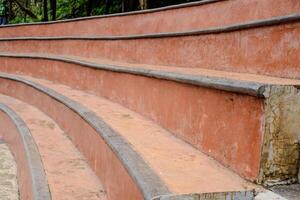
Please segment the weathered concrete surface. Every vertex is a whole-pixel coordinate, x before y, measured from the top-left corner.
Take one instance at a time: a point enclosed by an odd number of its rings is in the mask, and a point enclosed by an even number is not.
[[[22,72],[26,74],[51,80],[67,85],[71,87],[93,92],[97,95],[105,97],[137,112],[151,119],[177,136],[191,144],[195,147],[215,158],[223,164],[229,167],[250,180],[255,180],[259,172],[261,143],[262,139],[261,127],[261,123],[263,112],[263,99],[258,98],[246,95],[239,95],[235,93],[199,87],[151,78],[86,68],[74,65],[58,62],[54,63],[50,62],[40,62],[33,65],[23,62],[24,66],[17,62],[7,65],[8,70]],[[248,149],[252,149],[252,154],[248,153]]]
[[[280,196],[280,195],[268,190],[264,190],[260,192],[255,196],[254,200],[289,200],[284,197]]]
[[[253,200],[254,196],[254,191],[240,191],[242,192],[230,193],[225,192],[213,193],[208,193],[196,194],[192,194],[173,196],[163,196],[159,198],[152,200]]]
[[[292,185],[282,185],[274,186],[270,188],[269,189],[274,192],[280,195],[288,200],[299,200],[300,198],[300,184],[294,184]]]
[[[42,75],[45,70],[42,68],[51,68],[59,63],[60,68],[65,68],[66,64],[84,68],[87,70],[91,70],[96,69],[119,73],[124,73],[159,79],[167,80],[176,82],[190,84],[190,85],[204,87],[238,93],[252,95],[250,96],[264,97],[263,92],[264,85],[300,85],[300,80],[297,79],[283,78],[246,73],[241,73],[207,69],[199,68],[186,68],[167,66],[136,64],[132,64],[121,62],[116,62],[109,60],[98,59],[70,56],[65,56],[42,54],[26,54],[4,53],[0,53],[0,69],[2,72],[19,73],[31,73],[35,76],[42,76],[47,79],[48,72]],[[40,72],[32,73],[32,68],[39,68]]]
[[[52,196],[48,199],[57,200],[106,200],[106,194],[100,181],[87,164],[85,160],[62,130],[58,127],[54,121],[37,109],[24,103],[4,95],[0,95],[0,102],[14,110],[24,121],[30,132],[31,136],[35,142],[39,151],[47,179],[47,186],[49,183],[49,188]],[[1,128],[5,127],[5,124],[1,124]],[[22,184],[29,184],[27,181]],[[36,198],[34,195],[32,199]]]
[[[42,164],[38,150],[34,141],[29,131],[21,118],[8,107],[2,104],[0,106],[0,135],[7,145],[8,144],[16,160],[17,164],[18,181],[20,199],[37,199],[50,200],[51,197],[47,181]]]
[[[17,167],[14,158],[7,145],[4,144],[2,140],[0,140],[0,199],[3,200],[19,200],[19,193],[17,179]]]
[[[80,20],[71,20],[65,23],[56,23],[36,25],[25,25],[13,27],[0,28],[0,37],[29,36],[51,36],[74,35],[80,36],[89,35],[119,35],[140,34],[166,32],[175,32],[193,30],[202,28],[206,28],[214,26],[221,26],[253,20],[263,19],[278,16],[299,12],[300,8],[300,2],[296,0],[225,0],[221,1],[206,1],[190,4],[195,6],[183,6],[178,10],[179,6],[175,6],[176,9],[167,9],[163,8],[154,10],[150,10],[138,13],[116,15],[100,17],[95,17],[90,19]]]
[[[299,143],[300,135],[299,131],[300,111],[300,93],[298,89],[292,86],[271,86],[266,89],[266,94],[267,98],[265,101],[264,138],[263,142],[261,168],[259,182],[263,182],[264,185],[273,185],[291,183],[297,182],[297,177],[299,166],[299,157],[300,159],[299,151],[300,147]]]
[[[144,198],[136,183],[128,173],[125,167],[105,141],[99,135],[100,129],[95,130],[94,126],[100,126],[99,123],[94,123],[92,126],[74,111],[63,104],[60,101],[54,100],[49,96],[37,91],[34,89],[21,84],[18,91],[10,88],[11,93],[1,92],[3,94],[8,94],[8,96],[16,97],[21,100],[35,106],[53,119],[68,135],[77,148],[85,157],[90,167],[91,167],[102,182],[106,192],[108,199],[115,200],[123,199],[126,200],[133,200],[131,199],[140,200]],[[112,137],[112,140],[116,140],[115,143],[120,144],[114,150],[116,151],[123,148],[128,148],[123,146],[118,137]],[[77,113],[84,109],[79,107]],[[86,111],[85,115],[89,116],[90,114]],[[141,165],[137,165],[136,168],[142,167]],[[0,85],[4,87],[3,89],[7,86],[0,84]],[[85,139],[83,140],[82,138],[84,133]],[[92,117],[91,121],[95,121]],[[148,178],[152,180],[152,176]]]
[[[300,38],[300,25],[299,21],[275,26],[268,26],[224,33],[212,34],[207,34],[167,37],[144,37],[128,39],[82,38],[73,38],[25,39],[22,40],[0,41],[0,52],[30,53],[38,53],[45,52],[49,54],[61,55],[78,56],[89,58],[99,58],[122,62],[172,66],[176,67],[195,68],[201,68],[268,75],[295,78],[300,77],[300,71],[298,65],[300,62],[299,52]]]
[[[150,77],[137,76],[133,74],[116,73],[108,70],[100,70],[71,63],[67,63],[44,59],[8,58],[1,61],[1,70],[13,73],[19,73],[52,80],[79,89],[93,92],[98,95],[106,97],[130,108],[154,120],[186,141],[203,151],[214,157],[223,164],[230,167],[250,180],[268,181],[264,184],[277,184],[281,182],[295,182],[297,177],[297,164],[299,155],[297,152],[299,148],[298,140],[299,136],[297,122],[299,114],[299,95],[296,88],[299,84],[298,80],[275,78],[254,75],[192,69],[187,70],[187,76],[193,73],[206,76],[225,77],[232,77],[232,81],[237,80],[255,82],[260,82],[266,85],[270,84],[279,85],[267,89],[264,93],[266,100],[245,95],[238,95],[234,93],[229,93],[168,81],[164,81]],[[157,66],[158,70],[183,73],[183,69],[169,67]],[[145,71],[156,69],[152,66],[134,65],[135,68],[144,67]],[[220,100],[220,95],[240,104],[232,104],[228,101]],[[201,107],[207,102],[213,102],[217,102],[210,106]],[[176,103],[170,103],[167,98],[177,99]],[[280,87],[280,83],[288,85],[295,85],[296,87],[290,86]],[[221,116],[219,111],[224,109],[229,106],[228,110],[223,112]],[[169,115],[164,115],[174,110],[180,111]],[[250,116],[244,122],[241,116],[245,117]],[[189,122],[182,120],[179,124],[177,119],[185,119]],[[211,125],[215,121],[221,121],[224,123],[218,123]],[[261,152],[262,141],[264,141],[264,147]],[[236,144],[235,148],[227,144]],[[169,91],[180,91],[180,93],[174,93]],[[238,116],[238,119],[233,120],[234,116]],[[248,149],[253,149],[250,155]],[[256,114],[253,109],[257,107]],[[227,113],[232,113],[229,118]],[[261,166],[260,177],[258,175]],[[241,104],[241,108],[236,107]],[[211,135],[206,133],[216,133]],[[235,151],[236,147],[240,151]],[[261,154],[263,159],[260,161]],[[213,118],[218,115],[217,119]],[[252,126],[256,123],[256,127]]]
[[[44,80],[35,80],[53,90],[65,95],[69,98],[81,103],[88,108],[87,112],[89,117],[93,115],[88,110],[92,110],[107,123],[134,148],[145,161],[158,175],[170,189],[175,194],[198,193],[204,193],[228,191],[240,191],[251,190],[256,187],[241,178],[232,172],[177,138],[151,121],[119,105],[102,98],[58,84]],[[68,133],[77,146],[86,152],[86,156],[94,160],[90,161],[99,173],[103,173],[103,169],[110,163],[107,162],[102,166],[97,155],[104,152],[99,152],[94,155],[94,151],[100,149],[101,145],[93,144],[98,138],[89,136],[90,126],[81,126],[82,118],[72,116],[72,112],[66,107],[66,102],[64,107],[48,96],[46,92],[50,90],[34,89],[34,85],[29,86],[21,82],[10,80],[5,81],[1,79],[0,89],[2,93],[13,96],[35,105],[54,118],[57,123],[61,123],[64,127],[73,128]],[[83,136],[80,130],[84,130],[85,135],[85,140],[81,140]],[[59,101],[65,102],[67,98],[65,96],[63,101],[61,98]],[[106,176],[107,181],[113,179]],[[73,120],[72,126],[68,121]],[[114,137],[110,137],[110,139],[117,138],[116,134]],[[119,185],[122,180],[118,177]],[[93,116],[95,123],[97,118]],[[83,146],[88,145],[87,149]],[[126,190],[130,189],[127,185]],[[75,101],[71,104],[75,105]],[[96,149],[94,145],[98,145]],[[107,173],[110,170],[106,169]],[[111,188],[115,190],[118,188]]]

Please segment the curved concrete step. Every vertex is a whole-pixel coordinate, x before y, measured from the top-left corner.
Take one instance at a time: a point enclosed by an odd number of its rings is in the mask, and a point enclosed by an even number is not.
[[[37,107],[50,116],[66,131],[74,143],[84,154],[92,167],[103,182],[109,199],[119,199],[121,194],[123,199],[173,199],[177,196],[181,199],[194,197],[186,194],[195,194],[194,198],[205,197],[223,197],[230,194],[237,199],[244,195],[245,199],[250,199],[254,196],[252,192],[241,193],[237,191],[253,190],[257,187],[245,181],[230,171],[174,136],[154,123],[119,105],[99,97],[47,81],[1,74],[0,92],[7,95],[20,99]]]
[[[17,166],[14,158],[9,148],[4,142],[4,141],[0,140],[0,199],[3,200],[19,200],[19,191],[17,179]]]
[[[35,150],[35,154],[41,154],[32,156],[28,167],[34,171],[30,172],[37,176],[32,183],[32,184],[39,188],[33,191],[32,196],[23,196],[21,192],[21,199],[38,199],[43,200],[50,199],[63,200],[61,199],[99,200],[103,200],[107,199],[104,189],[98,179],[86,163],[82,156],[67,137],[63,131],[58,127],[54,121],[37,109],[20,101],[0,94],[1,110],[13,116],[17,122],[21,122],[20,127],[28,132],[23,137],[26,138],[31,138],[31,143],[24,152]],[[9,124],[8,121],[1,120],[1,125],[4,129],[6,134],[4,138],[11,138],[9,141],[16,144],[16,136],[12,138],[12,135],[7,128]],[[30,182],[28,178],[25,182],[21,182],[26,189],[25,192],[29,193]],[[20,165],[21,172],[20,170],[21,177],[24,172],[25,166],[25,162],[18,162],[18,166]],[[39,168],[35,166],[39,159],[42,163]],[[43,173],[45,177],[42,183],[41,180],[41,175],[37,173]],[[21,160],[20,155],[16,154],[17,158]],[[45,194],[46,187],[48,190],[48,195]],[[20,148],[20,145],[13,147],[17,149]],[[32,146],[35,141],[36,147]],[[52,196],[50,198],[49,188]]]
[[[0,52],[29,53],[42,53],[61,55],[113,60],[119,62],[138,63],[179,67],[192,68],[201,68],[228,71],[259,74],[295,78],[300,77],[300,72],[298,68],[299,59],[298,52],[300,41],[298,36],[300,33],[299,23],[300,19],[300,13],[291,15],[229,26],[199,30],[190,32],[171,33],[144,35],[93,37],[33,37],[11,38],[2,38],[0,41]]]
[[[249,180],[258,180],[263,182],[269,179],[295,181],[297,174],[297,161],[299,157],[294,148],[298,148],[293,141],[298,139],[298,133],[293,121],[297,119],[296,113],[299,108],[298,93],[299,81],[297,80],[247,74],[230,73],[210,70],[192,70],[188,71],[180,68],[156,66],[113,64],[105,64],[93,63],[73,58],[41,56],[10,55],[1,64],[0,68],[2,72],[25,74],[46,79],[70,86],[70,87],[92,92],[98,96],[102,96],[129,108],[149,118],[190,144],[213,157],[223,164]],[[283,153],[279,151],[285,145],[289,146]],[[284,163],[290,163],[290,167],[286,171]],[[288,112],[290,105],[295,112]],[[278,134],[285,142],[281,144]],[[270,165],[279,167],[270,169]],[[275,150],[269,146],[276,145]],[[272,155],[278,156],[276,160]],[[272,137],[278,138],[273,141]],[[251,154],[248,149],[252,149]],[[282,123],[278,123],[281,119]]]
[[[48,186],[47,178],[46,177],[43,166],[42,161],[35,142],[29,130],[23,120],[11,109],[5,105],[1,103],[0,106],[0,134],[2,139],[7,143],[11,150],[16,160],[17,165],[19,189],[21,199],[44,200],[51,200],[51,195]]]
[[[273,17],[299,12],[300,8],[300,3],[296,0],[236,0],[205,0],[198,2],[183,4],[161,8],[135,12],[83,18],[42,23],[24,24],[12,25],[0,27],[0,37],[13,37],[36,36],[70,36],[118,35],[143,34],[165,32],[175,32],[192,30],[217,26],[222,26],[254,20],[258,20]]]
[[[300,83],[300,80],[296,79],[283,78],[245,73],[240,73],[215,70],[188,68],[172,67],[168,66],[148,65],[126,63],[100,59],[69,56],[42,54],[26,54],[0,53],[0,70],[4,72],[26,74],[51,80],[56,80],[61,82],[63,79],[61,74],[65,74],[69,73],[74,80],[81,75],[88,76],[88,72],[94,69],[112,72],[121,73],[165,80],[197,86],[239,93],[259,97],[265,97],[265,88],[269,85],[287,85],[299,87]],[[80,84],[80,80],[75,80]],[[90,87],[86,89],[92,90]],[[68,85],[67,81],[64,82]]]

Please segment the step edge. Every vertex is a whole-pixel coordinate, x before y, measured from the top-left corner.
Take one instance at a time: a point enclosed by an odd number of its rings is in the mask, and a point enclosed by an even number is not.
[[[4,112],[10,119],[13,122],[17,129],[23,144],[23,147],[25,151],[27,163],[29,168],[32,184],[33,200],[51,200],[51,195],[46,175],[44,169],[41,157],[36,144],[31,134],[29,129],[26,124],[20,116],[12,109],[8,106],[0,102],[0,110]]]
[[[79,103],[72,100],[62,95],[51,89],[45,87],[39,84],[32,81],[27,80],[24,78],[4,73],[0,73],[0,78],[6,79],[19,82],[35,89],[49,96],[59,102],[63,104],[70,109],[76,113],[84,120],[93,128],[94,128],[99,135],[105,141],[121,162],[135,182],[144,196],[146,200],[150,200],[155,196],[172,194],[164,183],[159,177],[146,163],[143,159],[130,145],[125,139],[99,117]]]
[[[93,63],[85,61],[69,58],[58,56],[47,56],[23,54],[4,54],[0,53],[0,57],[17,58],[42,59],[62,62],[74,64],[79,65],[90,68],[101,70],[109,71],[119,73],[125,73],[147,77],[161,79],[171,81],[203,87],[231,92],[239,93],[257,97],[262,98],[266,98],[265,89],[268,85],[266,84],[256,82],[244,81],[218,77],[201,75],[193,75],[174,72],[149,69],[132,67],[127,67],[109,64],[105,64]]]
[[[68,98],[57,92],[51,89],[45,87],[39,84],[21,77],[4,73],[0,73],[0,78],[16,81],[27,85],[39,91],[44,93],[54,99],[60,102],[72,110],[76,113],[96,130],[97,132],[105,141],[117,156],[143,193],[146,200],[159,200],[160,197],[174,197],[179,198],[184,197],[187,195],[177,194],[173,194],[165,184],[159,177],[146,163],[139,155],[130,145],[123,136],[120,135],[101,118],[88,109],[77,102]],[[244,191],[225,191],[221,193],[226,193],[233,194],[242,192]],[[186,194],[189,196],[190,194]]]
[[[248,21],[244,23],[237,23],[232,25],[222,26],[218,26],[210,28],[198,29],[189,31],[179,32],[168,32],[162,33],[142,34],[121,36],[62,36],[42,37],[38,36],[30,37],[20,37],[0,38],[0,41],[6,41],[29,40],[124,40],[147,39],[158,39],[165,38],[182,37],[197,36],[213,34],[220,34],[225,33],[245,30],[263,27],[270,26],[274,26],[284,24],[299,22],[300,20],[300,13],[293,13],[293,14],[276,17],[268,18],[269,19],[256,20]]]
[[[81,21],[96,19],[107,18],[119,17],[122,16],[126,16],[144,14],[159,12],[164,11],[173,10],[183,8],[200,6],[202,5],[220,2],[229,1],[227,0],[202,0],[204,1],[196,2],[184,3],[176,5],[165,6],[163,7],[150,9],[134,11],[121,13],[109,14],[96,16],[82,17],[75,18],[71,19],[67,19],[55,21],[43,22],[22,23],[18,24],[12,24],[1,26],[0,25],[0,29],[3,28],[15,27],[20,26],[44,25],[52,24],[56,24]]]
[[[255,196],[255,190],[247,190],[243,191],[236,191],[224,192],[204,193],[193,193],[189,194],[171,195],[166,195],[154,198],[154,199],[151,200],[213,200],[211,199],[218,200],[253,200]]]

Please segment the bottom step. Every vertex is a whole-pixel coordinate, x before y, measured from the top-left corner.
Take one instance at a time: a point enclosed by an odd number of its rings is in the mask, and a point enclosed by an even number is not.
[[[1,139],[0,141],[0,199],[3,200],[18,200],[19,198],[18,188],[17,177],[17,168],[16,163],[13,156],[8,147]]]
[[[65,200],[69,199],[76,200],[105,200],[106,196],[103,188],[97,177],[90,168],[79,151],[75,147],[62,130],[57,125],[53,120],[37,109],[18,100],[6,96],[0,95],[0,103],[4,104],[14,111],[20,118],[22,118],[29,130],[38,148],[48,182],[52,200]]]

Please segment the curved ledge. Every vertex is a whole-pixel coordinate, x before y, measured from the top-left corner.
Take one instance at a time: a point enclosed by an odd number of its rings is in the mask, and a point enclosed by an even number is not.
[[[94,128],[97,132],[105,141],[110,147],[117,156],[138,186],[146,200],[151,200],[155,197],[163,195],[167,195],[171,194],[166,185],[162,182],[158,176],[147,164],[143,159],[131,146],[128,142],[115,131],[100,118],[91,111],[87,109],[78,103],[50,89],[44,87],[36,83],[32,82],[20,77],[3,73],[0,73],[0,78],[16,81],[29,86],[49,96],[59,102],[63,104],[67,107],[72,110],[76,113],[87,122],[90,126]]]
[[[84,67],[110,71],[120,73],[125,73],[166,80],[173,81],[181,83],[189,84],[197,86],[211,88],[230,92],[234,92],[264,98],[265,96],[265,88],[267,85],[262,83],[242,81],[232,79],[217,77],[201,75],[197,75],[183,74],[181,73],[164,71],[148,69],[143,68],[118,66],[117,65],[93,63],[85,61],[69,58],[57,56],[43,56],[39,55],[17,54],[1,54],[0,52],[0,57],[20,58],[41,59],[57,61],[80,65]]]
[[[78,36],[73,36],[51,37],[20,37],[4,38],[0,38],[0,41],[4,41],[27,40],[128,40],[141,39],[162,38],[181,37],[194,36],[201,35],[216,34],[231,32],[243,30],[256,28],[268,26],[273,26],[283,24],[291,23],[300,21],[300,13],[290,15],[270,18],[269,19],[250,21],[251,22],[242,23],[226,26],[216,27],[204,29],[190,31],[184,32],[169,32],[165,33],[145,34],[138,35],[118,36],[86,36],[82,37]]]
[[[142,192],[143,196],[146,200],[169,200],[176,199],[184,200],[204,198],[205,199],[231,197],[231,199],[239,199],[243,195],[244,199],[252,199],[255,190],[251,190],[233,191],[226,191],[219,193],[215,193],[203,194],[199,193],[191,194],[177,194],[170,192],[165,184],[161,181],[157,175],[134,150],[129,143],[125,141],[125,139],[112,129],[106,122],[89,110],[80,104],[52,90],[41,85],[18,76],[0,73],[0,78],[18,82],[36,90],[46,96],[48,96],[54,100],[61,103],[73,111],[88,123],[101,136],[119,158]]]
[[[9,119],[17,129],[17,136],[7,135],[7,133],[2,137],[6,140],[16,156],[17,164],[24,164],[28,165],[28,173],[23,166],[18,166],[18,174],[21,175],[25,173],[30,180],[30,184],[24,176],[18,176],[19,182],[21,183],[20,187],[20,195],[26,199],[26,197],[35,200],[51,200],[51,196],[48,185],[41,158],[36,145],[25,123],[14,111],[4,104],[0,103],[0,109],[3,113],[7,115]],[[18,152],[17,148],[22,148],[23,152]],[[24,158],[19,153],[24,153],[26,158]],[[16,140],[10,140],[12,136]],[[20,161],[23,159],[25,159],[25,162]],[[27,191],[27,189],[31,189],[31,191]],[[17,146],[15,145],[20,145],[23,147]],[[22,172],[19,171],[21,167]],[[21,142],[17,142],[17,140]]]
[[[168,10],[184,8],[189,7],[197,6],[202,5],[219,2],[222,1],[228,1],[226,0],[203,0],[199,2],[196,2],[186,3],[175,5],[167,6],[159,8],[150,9],[146,10],[142,10],[130,12],[120,13],[112,14],[97,16],[86,17],[82,17],[71,19],[62,20],[56,21],[44,22],[30,23],[14,24],[10,25],[0,26],[0,28],[23,26],[42,25],[53,24],[64,23],[77,21],[81,21],[93,19],[106,18],[123,16],[134,15],[151,13],[164,11]]]

